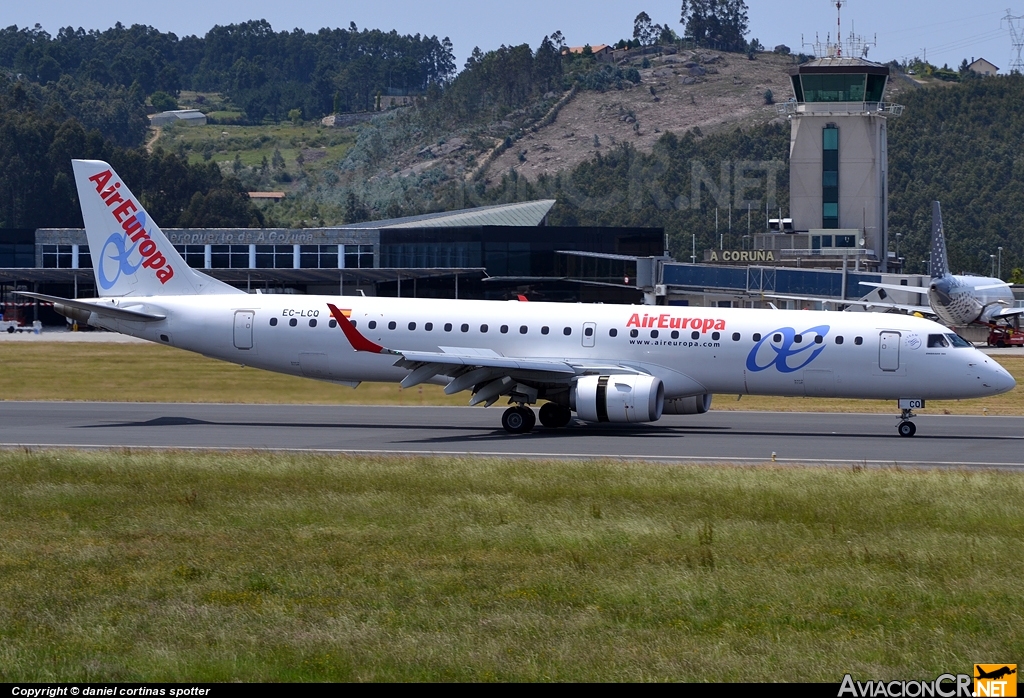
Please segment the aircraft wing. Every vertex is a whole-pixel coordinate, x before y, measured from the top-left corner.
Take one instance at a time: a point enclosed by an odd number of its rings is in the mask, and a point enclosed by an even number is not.
[[[1003,319],[1010,319],[1024,314],[1024,308],[1001,308],[990,315],[988,319],[990,320]]]
[[[31,292],[15,292],[20,295],[88,312],[94,312],[98,315],[125,321],[147,322],[158,321],[166,319],[166,315],[158,313],[148,312],[142,309],[143,304],[127,299],[104,302],[70,299]],[[127,303],[132,307],[122,307]]]
[[[339,308],[332,304],[327,305],[355,351],[395,355],[395,365],[410,369],[411,373],[401,382],[402,388],[410,388],[440,375],[452,378],[445,388],[446,395],[469,389],[477,390],[469,405],[482,403],[493,404],[500,396],[516,389],[518,380],[565,383],[575,376],[594,373],[611,374],[639,374],[643,372],[631,367],[613,364],[596,364],[568,359],[508,357],[491,350],[460,347],[440,347],[441,351],[435,352],[390,349],[375,343],[363,336]]]

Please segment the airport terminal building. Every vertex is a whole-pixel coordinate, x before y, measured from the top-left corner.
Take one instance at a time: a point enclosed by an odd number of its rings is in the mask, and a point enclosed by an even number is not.
[[[188,265],[249,292],[497,299],[515,298],[521,294],[535,301],[640,303],[652,283],[650,259],[665,260],[665,235],[660,228],[559,227],[546,225],[553,200],[542,200],[333,227],[297,229],[167,229],[163,230]],[[22,321],[43,320],[46,325],[64,320],[36,303],[27,304],[12,293],[23,289],[66,297],[96,296],[91,251],[84,230],[43,228],[36,230],[0,230],[0,300],[6,312],[19,307]],[[638,259],[647,276],[637,281]]]

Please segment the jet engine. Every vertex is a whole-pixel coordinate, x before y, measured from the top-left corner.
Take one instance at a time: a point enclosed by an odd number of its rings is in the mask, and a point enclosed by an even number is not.
[[[578,380],[571,396],[579,419],[592,422],[636,423],[657,421],[661,417],[664,403],[664,386],[659,378],[647,375],[618,374],[610,376],[584,376]]]
[[[711,406],[712,398],[711,393],[668,400],[664,402],[663,414],[669,414],[682,415],[703,414],[709,411]]]

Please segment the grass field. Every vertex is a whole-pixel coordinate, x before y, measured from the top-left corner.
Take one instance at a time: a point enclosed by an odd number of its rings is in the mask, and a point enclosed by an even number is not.
[[[209,154],[209,159],[216,163],[232,162],[237,154],[245,167],[259,167],[264,157],[271,163],[275,149],[279,150],[286,164],[288,172],[294,176],[300,168],[296,160],[301,152],[309,167],[315,169],[341,161],[355,142],[355,136],[351,130],[327,128],[317,123],[298,125],[285,121],[281,123],[256,126],[215,125],[193,126],[178,125],[163,128],[160,137],[155,144],[176,153],[182,147],[191,163],[202,163]],[[231,115],[224,111],[220,116],[225,118]],[[210,116],[218,117],[216,112]]]
[[[468,403],[469,393],[446,396],[440,386],[420,386],[406,391],[394,384],[365,384],[355,389],[252,369],[153,344],[122,344],[43,342],[0,342],[0,363],[5,373],[1,400],[99,400],[118,401],[345,404],[464,405]],[[713,401],[714,410],[758,410],[804,412],[896,412],[894,402],[876,401],[745,396],[737,402],[735,395],[718,395]],[[1013,374],[1019,386],[1007,394],[981,400],[930,402],[922,414],[1024,415],[1024,357],[998,356],[997,360]]]
[[[341,458],[238,454],[21,452],[0,452],[0,681],[660,680],[837,681],[848,671],[858,678],[933,678],[943,672],[966,673],[976,661],[1014,662],[1024,656],[1024,475],[1014,473],[636,465],[597,463]]]

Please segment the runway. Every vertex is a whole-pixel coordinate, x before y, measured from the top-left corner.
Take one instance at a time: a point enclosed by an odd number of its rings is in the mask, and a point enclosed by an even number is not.
[[[263,449],[333,453],[436,455],[473,455],[543,458],[585,458],[604,457],[672,462],[723,462],[756,463],[775,461],[786,463],[883,466],[994,467],[1024,470],[1024,417],[919,416],[917,437],[903,439],[896,434],[897,415],[736,412],[711,412],[705,415],[665,417],[657,423],[642,425],[586,425],[575,423],[567,429],[549,430],[539,427],[529,435],[510,436],[501,429],[499,408],[190,404],[23,402],[0,402],[0,447]]]

